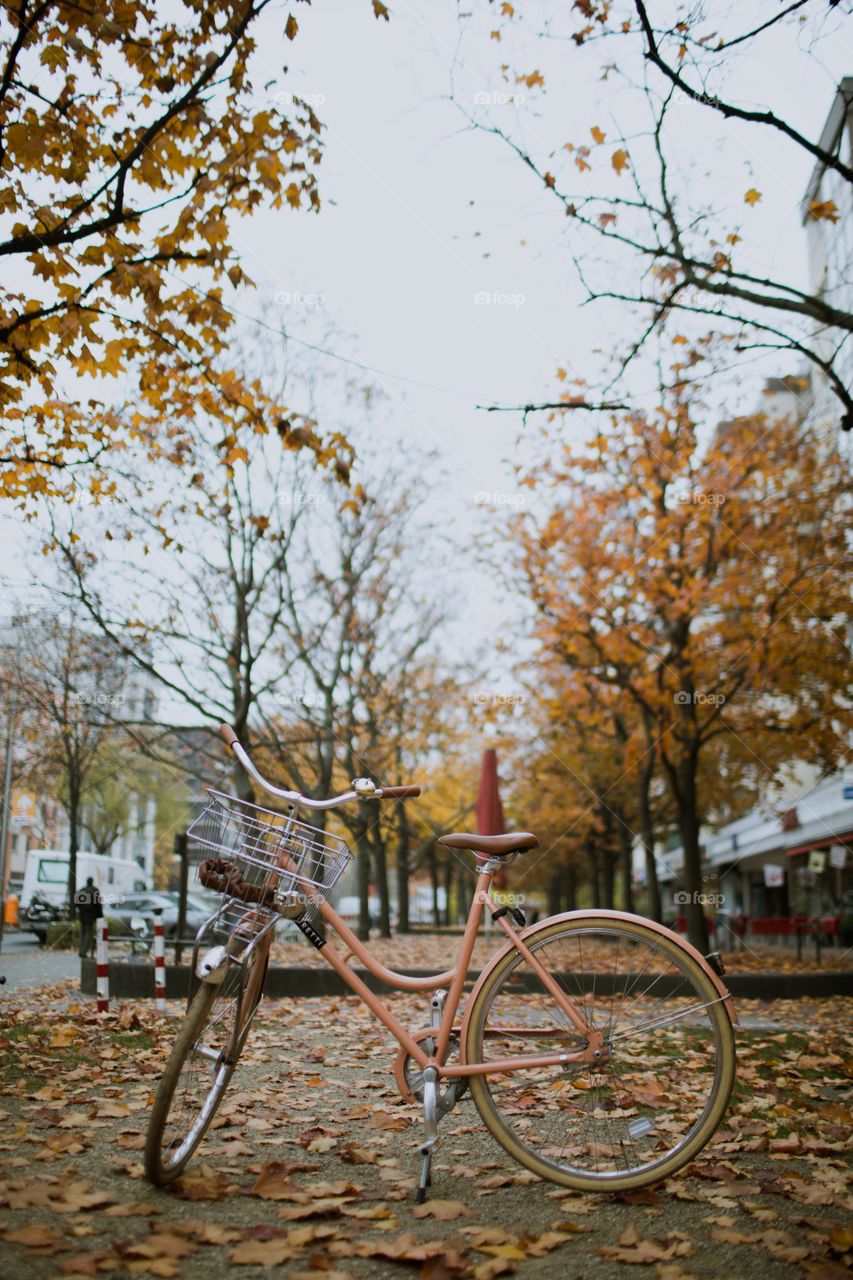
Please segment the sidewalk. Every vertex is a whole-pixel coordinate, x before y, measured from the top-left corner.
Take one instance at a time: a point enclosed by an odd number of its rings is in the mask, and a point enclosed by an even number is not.
[[[33,934],[8,931],[4,933],[2,951],[0,955],[0,974],[6,977],[5,991],[31,989],[68,978],[80,978],[80,960],[74,952],[68,951],[51,952],[40,946]]]

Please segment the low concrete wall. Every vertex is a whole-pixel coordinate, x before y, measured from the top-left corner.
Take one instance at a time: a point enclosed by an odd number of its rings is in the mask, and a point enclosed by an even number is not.
[[[269,967],[264,993],[271,998],[294,998],[352,994],[350,989],[332,968],[287,967]],[[154,969],[151,963],[110,963],[110,996],[118,998],[142,998],[154,996]],[[175,966],[166,964],[166,998],[179,998],[187,995],[190,972],[189,966]],[[95,995],[95,961],[84,958],[81,962],[81,992],[90,995]],[[366,970],[356,969],[356,973],[373,992],[386,994],[396,990],[377,979]],[[429,976],[432,970],[404,970],[410,976]],[[476,980],[478,973],[470,971],[468,976],[471,983]]]
[[[764,1000],[853,996],[853,972],[822,971],[818,972],[784,973],[726,974],[725,981],[734,998]],[[265,986],[265,994],[272,998],[300,998],[351,994],[350,990],[332,968],[270,967]],[[154,969],[151,963],[114,963],[110,964],[110,996],[117,998],[145,998],[154,996]],[[188,966],[166,965],[166,990],[168,998],[179,998],[187,995],[190,971]],[[85,958],[81,963],[80,989],[84,994],[95,995],[95,961]],[[394,990],[362,968],[353,970],[374,993],[386,994]],[[409,976],[428,976],[430,970],[403,970]],[[607,993],[600,975],[595,980],[596,990],[601,994]],[[467,976],[470,985],[477,979],[478,973],[472,970]],[[573,975],[566,985],[577,988],[577,978]],[[625,975],[616,980],[619,990],[625,985]],[[586,990],[592,990],[592,976],[588,975]],[[659,986],[660,995],[668,994]]]

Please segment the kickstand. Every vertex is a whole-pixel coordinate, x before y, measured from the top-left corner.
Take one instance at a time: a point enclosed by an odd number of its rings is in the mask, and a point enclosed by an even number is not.
[[[434,1068],[429,1067],[424,1070],[424,1113],[425,1139],[420,1148],[423,1159],[420,1181],[416,1195],[416,1203],[421,1204],[425,1202],[427,1189],[431,1184],[431,1164],[433,1151],[438,1141],[438,1124],[437,1104],[438,1100],[437,1073]]]
[[[416,1204],[422,1204],[425,1202],[427,1188],[431,1186],[431,1170],[432,1148],[429,1148],[423,1155],[422,1169],[420,1181],[416,1195]]]

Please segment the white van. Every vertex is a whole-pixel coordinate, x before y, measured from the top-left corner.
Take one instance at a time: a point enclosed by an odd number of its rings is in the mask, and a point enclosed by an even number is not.
[[[84,885],[90,875],[103,896],[105,912],[112,898],[131,893],[144,891],[149,888],[144,871],[135,860],[113,858],[88,852],[78,852],[76,858],[76,890]],[[26,909],[36,895],[59,907],[67,900],[69,852],[65,850],[30,850],[27,854],[25,873],[20,898],[22,909]]]

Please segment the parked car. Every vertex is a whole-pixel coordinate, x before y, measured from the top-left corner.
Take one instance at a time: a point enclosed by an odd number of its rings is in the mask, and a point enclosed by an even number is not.
[[[162,919],[166,937],[174,937],[177,931],[179,908],[179,893],[166,891],[149,891],[149,892],[123,895],[120,903],[109,908],[107,915],[129,929],[133,920],[143,919],[151,933],[156,919]],[[216,910],[216,906],[188,892],[186,906],[185,933],[187,937],[193,936],[201,926]]]

